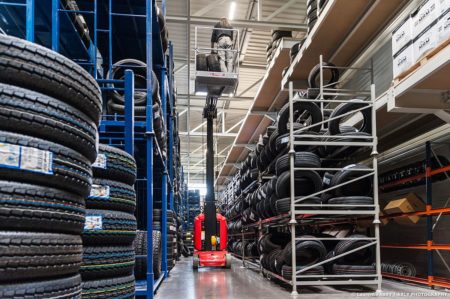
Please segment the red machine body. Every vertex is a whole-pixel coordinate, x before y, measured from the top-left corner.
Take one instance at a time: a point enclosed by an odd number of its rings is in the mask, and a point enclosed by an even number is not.
[[[227,225],[226,218],[220,214],[216,213],[216,219],[219,226],[217,230],[218,232],[217,245],[216,250],[204,251],[203,244],[205,236],[204,228],[205,214],[200,214],[194,218],[194,268],[198,268],[199,266],[208,267],[230,267],[230,256],[226,250],[227,244]]]

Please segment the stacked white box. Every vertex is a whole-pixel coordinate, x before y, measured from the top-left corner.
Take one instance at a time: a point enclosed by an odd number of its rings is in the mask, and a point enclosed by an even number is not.
[[[393,77],[395,78],[403,72],[406,71],[409,67],[413,65],[415,61],[414,56],[413,44],[414,43],[410,42],[402,48],[393,58]]]
[[[424,30],[426,30],[439,18],[441,10],[440,9],[441,4],[439,3],[443,0],[425,0],[422,4],[416,11],[412,13],[412,27],[414,38],[423,33]]]
[[[439,43],[449,38],[450,36],[450,8],[449,10],[441,16],[437,24],[438,37],[438,41]]]
[[[437,22],[434,22],[420,34],[415,38],[413,43],[414,53],[414,57],[416,61],[420,59],[428,52],[435,48],[439,42],[438,35],[438,29]]]
[[[411,41],[413,37],[412,28],[412,20],[410,16],[409,15],[406,19],[401,22],[399,26],[398,26],[393,30],[392,37],[392,53],[394,57],[406,44],[407,44]]]

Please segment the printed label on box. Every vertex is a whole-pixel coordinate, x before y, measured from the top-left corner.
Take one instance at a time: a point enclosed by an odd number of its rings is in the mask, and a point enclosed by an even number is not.
[[[102,228],[102,216],[100,215],[89,215],[91,216],[86,216],[84,230],[101,230]]]
[[[104,185],[99,185],[93,184],[91,189],[90,196],[90,197],[94,197],[99,198],[109,199],[110,195],[110,186]]]
[[[0,143],[0,165],[6,167],[19,169],[36,172],[47,174],[53,174],[52,167],[53,153],[49,151],[42,150],[31,147],[28,147],[4,143]]]
[[[92,164],[92,167],[103,168],[101,169],[106,169],[107,163],[107,158],[105,154],[98,154],[96,161]]]

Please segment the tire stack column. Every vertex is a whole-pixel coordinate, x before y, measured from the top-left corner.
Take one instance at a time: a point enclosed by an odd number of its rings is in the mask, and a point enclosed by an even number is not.
[[[83,283],[83,298],[134,298],[135,286],[135,278],[133,274],[135,259],[135,252],[132,245],[136,235],[136,219],[134,215],[136,204],[136,194],[133,186],[136,178],[136,163],[133,157],[127,153],[117,148],[100,143],[98,157],[92,167],[94,175],[92,190],[86,201],[87,210],[83,236],[83,263],[81,267],[81,272]]]

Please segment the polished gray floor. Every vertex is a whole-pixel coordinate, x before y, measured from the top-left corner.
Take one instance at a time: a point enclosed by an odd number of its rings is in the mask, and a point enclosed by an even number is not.
[[[222,269],[206,268],[199,269],[197,273],[192,270],[192,263],[191,259],[182,259],[171,272],[169,278],[164,281],[160,287],[156,295],[156,299],[254,299],[293,298],[290,293],[290,290],[282,287],[266,279],[254,271],[240,267],[242,263],[234,258],[232,269]],[[425,288],[387,280],[383,282],[383,294],[375,298],[437,298],[450,297],[450,293],[438,292]],[[337,298],[368,297],[375,294],[369,289],[355,289],[350,293],[344,288],[339,289],[331,287],[315,287],[313,288],[306,288],[299,290],[300,294],[296,298],[331,299]]]

